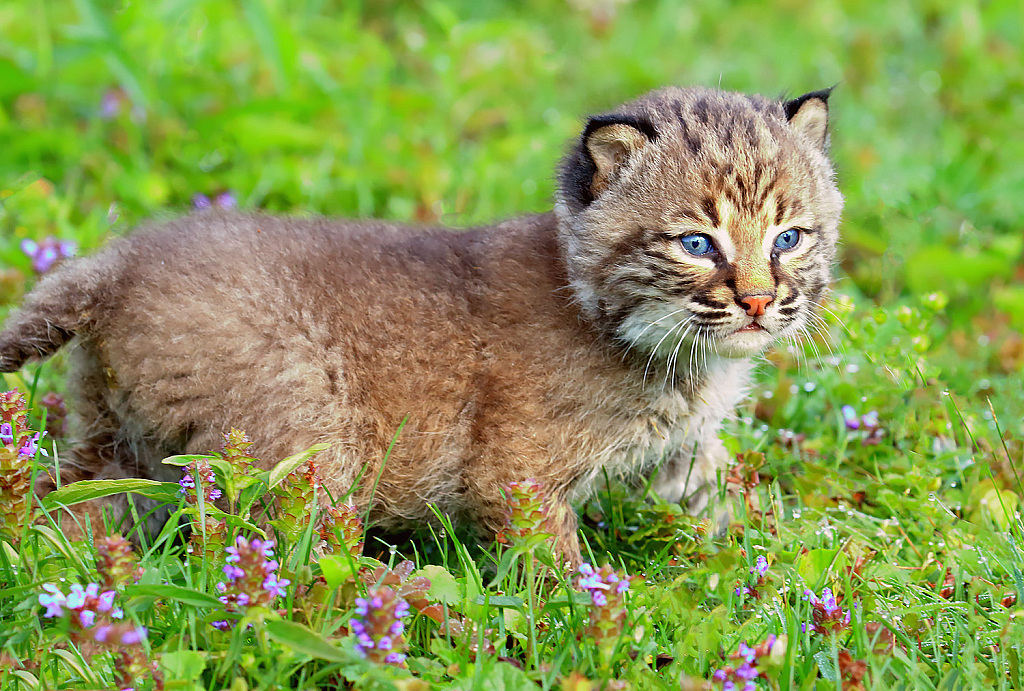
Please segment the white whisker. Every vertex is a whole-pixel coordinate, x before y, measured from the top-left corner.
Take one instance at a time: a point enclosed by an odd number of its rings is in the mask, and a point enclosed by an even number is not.
[[[682,312],[688,311],[685,307],[684,307],[665,315],[650,323],[635,337],[632,340],[627,346],[623,355],[623,360],[628,353],[637,343],[647,331],[662,321]]]
[[[650,366],[656,356],[661,345],[675,330],[685,325],[688,321],[680,322],[673,326],[665,333],[652,350],[645,367],[642,383],[642,388],[646,386],[646,381],[649,371]]]

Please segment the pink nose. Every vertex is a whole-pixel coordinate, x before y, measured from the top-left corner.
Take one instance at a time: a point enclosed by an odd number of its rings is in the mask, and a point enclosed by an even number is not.
[[[774,300],[774,295],[754,295],[744,297],[739,300],[740,304],[744,307],[748,316],[759,316],[765,314],[765,307]]]

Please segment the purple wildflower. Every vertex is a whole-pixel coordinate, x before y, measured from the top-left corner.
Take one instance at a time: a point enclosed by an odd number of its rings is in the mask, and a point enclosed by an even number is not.
[[[856,410],[851,405],[844,405],[841,410],[845,425],[851,431],[859,429],[860,423]]]
[[[851,620],[850,611],[844,610],[830,588],[824,588],[819,599],[812,590],[805,589],[803,599],[809,602],[812,607],[812,620],[811,627],[814,632],[822,634],[835,632],[847,628]],[[802,625],[802,631],[806,631],[806,627]]]
[[[730,655],[730,659],[742,662],[738,667],[726,666],[715,671],[712,676],[712,681],[722,684],[722,691],[742,689],[742,691],[752,691],[756,689],[754,682],[762,673],[757,667],[761,659],[770,655],[777,640],[776,635],[770,635],[766,640],[754,647],[748,646],[745,642],[741,642],[737,652]]]
[[[78,643],[90,639],[97,642],[110,645],[134,645],[141,642],[146,636],[146,630],[129,623],[112,623],[123,616],[122,610],[113,606],[116,592],[112,590],[101,591],[99,583],[90,583],[84,586],[72,583],[66,596],[56,584],[43,584],[44,593],[38,596],[39,603],[45,607],[44,617],[49,618],[68,616],[71,640]]]
[[[127,100],[123,92],[119,89],[106,89],[101,97],[100,112],[101,119],[109,120],[113,119],[120,115]]]
[[[601,654],[608,662],[623,632],[627,617],[625,602],[625,594],[629,589],[631,578],[616,571],[607,564],[596,570],[589,564],[585,563],[578,568],[581,575],[577,583],[579,587],[590,594],[591,600],[589,623],[584,633],[594,638]]]
[[[63,611],[62,607],[66,605],[66,598],[61,590],[54,584],[46,583],[42,587],[46,592],[38,596],[38,601],[40,605],[44,606],[46,610],[43,616],[47,618],[59,617],[63,615]]]
[[[275,543],[271,540],[262,541],[258,539],[249,540],[239,535],[234,545],[227,547],[226,565],[222,568],[228,583],[220,582],[215,585],[218,592],[225,593],[219,599],[225,605],[227,610],[233,612],[250,607],[258,607],[269,608],[277,598],[286,596],[286,586],[290,585],[290,579],[279,579],[276,572],[280,564],[272,558]]]
[[[235,195],[230,191],[226,191],[217,195],[214,202],[219,208],[230,209],[237,207],[237,201]]]
[[[751,568],[751,573],[757,573],[759,577],[763,578],[767,573],[769,566],[767,559],[762,555],[758,556],[754,567]]]
[[[752,660],[745,663],[735,670],[735,675],[747,681],[751,681],[759,676],[759,672],[752,664]]]
[[[0,443],[7,445],[13,444],[14,436],[12,425],[8,422],[3,422],[0,426]]]
[[[211,200],[205,194],[197,193],[192,198],[192,204],[195,209],[200,210],[211,208]]]
[[[125,645],[131,645],[138,644],[146,638],[148,632],[146,628],[140,626],[128,630],[122,633],[120,638],[120,642]]]
[[[32,239],[26,238],[22,241],[20,246],[22,250],[32,261],[33,270],[40,274],[45,273],[59,260],[73,256],[77,248],[75,243],[68,241],[60,241],[53,237],[48,237],[38,243]]]
[[[404,627],[402,619],[410,613],[409,604],[388,586],[380,586],[369,590],[369,598],[356,598],[355,615],[350,622],[350,628],[356,639],[356,651],[363,657],[374,662],[401,665],[406,657],[402,652],[406,645],[403,635]]]
[[[201,486],[204,502],[213,502],[222,496],[222,491],[215,486],[216,476],[208,461],[198,458],[194,463],[185,467],[183,476],[179,483],[179,496],[184,496],[189,504],[198,504],[198,494]]]
[[[30,457],[34,457],[39,449],[39,445],[40,433],[36,432],[34,435],[24,438],[21,448],[18,451],[19,455],[27,458]]]

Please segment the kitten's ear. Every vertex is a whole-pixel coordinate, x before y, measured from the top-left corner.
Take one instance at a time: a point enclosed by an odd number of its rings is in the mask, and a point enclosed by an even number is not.
[[[594,173],[590,182],[590,190],[594,198],[598,197],[619,174],[624,166],[649,144],[657,138],[657,132],[649,121],[629,116],[610,115],[591,118],[582,136],[584,148],[594,163]]]
[[[832,88],[820,91],[811,92],[792,100],[787,101],[783,104],[786,116],[791,126],[824,151],[827,145],[828,127],[828,101]]]

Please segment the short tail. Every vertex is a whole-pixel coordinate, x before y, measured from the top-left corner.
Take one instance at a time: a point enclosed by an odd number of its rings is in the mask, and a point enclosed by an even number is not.
[[[65,262],[42,280],[26,298],[22,306],[9,316],[0,335],[0,372],[13,372],[19,370],[28,359],[49,357],[84,329],[92,321],[102,293],[110,289],[112,256],[99,256]]]

